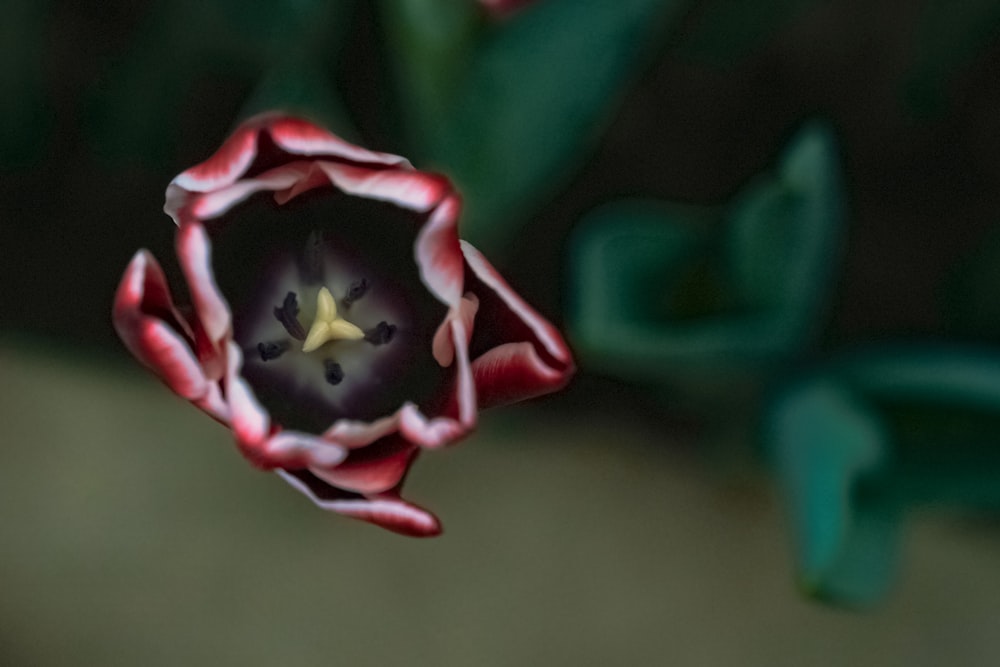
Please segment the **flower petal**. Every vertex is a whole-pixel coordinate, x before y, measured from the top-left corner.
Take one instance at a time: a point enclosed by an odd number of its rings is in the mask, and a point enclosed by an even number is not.
[[[208,382],[190,346],[191,332],[174,306],[162,269],[148,251],[140,250],[129,263],[116,292],[113,314],[114,327],[126,346],[137,358],[156,372],[175,393],[189,400],[201,399],[208,391]]]
[[[311,499],[318,507],[347,516],[370,522],[392,531],[406,535],[417,537],[427,537],[439,535],[441,531],[440,522],[434,515],[419,507],[400,499],[394,491],[367,497],[345,491],[329,485],[308,471],[279,469],[275,471],[288,483]]]
[[[442,367],[448,367],[453,363],[455,352],[455,335],[452,321],[457,318],[461,320],[465,339],[467,343],[474,326],[474,319],[479,307],[479,299],[475,294],[467,293],[461,300],[458,308],[451,311],[438,328],[432,341],[432,353],[436,362]]]
[[[273,467],[295,468],[322,467],[331,467],[342,463],[348,455],[348,450],[344,447],[326,439],[309,434],[290,430],[285,430],[277,433],[269,438],[264,446],[264,450],[270,460],[274,462]]]
[[[358,166],[328,161],[318,161],[317,166],[325,172],[333,185],[347,194],[392,203],[407,209],[419,212],[425,212],[436,206],[450,190],[450,185],[446,179],[440,176],[408,169],[382,169]]]
[[[510,312],[529,329],[531,333],[544,350],[560,368],[563,373],[572,374],[572,358],[568,347],[555,327],[528,305],[507,283],[503,278],[481,253],[466,241],[461,241],[460,245],[466,261],[475,276],[498,297]],[[483,316],[484,320],[491,321],[490,316]]]
[[[277,145],[287,152],[298,155],[325,155],[334,156],[357,162],[372,163],[390,166],[411,166],[405,158],[395,155],[371,151],[350,143],[315,125],[299,118],[280,117],[266,121],[266,128]]]
[[[385,436],[398,431],[399,418],[398,413],[377,420],[373,422],[366,422],[358,420],[340,419],[324,433],[323,437],[347,448],[356,448],[366,446]]]
[[[507,404],[552,392],[564,386],[569,379],[569,374],[563,369],[552,368],[540,358],[534,346],[528,342],[503,344],[483,354],[471,364],[480,409]]]
[[[364,448],[353,450],[347,460],[340,464],[332,467],[309,466],[310,472],[332,486],[359,493],[368,494],[386,491],[397,486],[403,479],[417,450],[416,446],[400,437],[390,437]]]
[[[223,343],[231,334],[231,316],[229,307],[218,289],[211,266],[211,244],[203,225],[197,222],[190,222],[181,225],[177,233],[176,244],[177,252],[194,305],[197,317],[214,353],[220,357]]]
[[[399,431],[407,440],[426,448],[437,448],[455,442],[467,434],[474,424],[467,425],[449,417],[426,418],[415,405],[408,403],[399,411]]]
[[[257,144],[258,128],[245,123],[233,133],[209,159],[183,172],[172,180],[170,186],[176,186],[190,192],[208,192],[232,184],[248,169],[257,154]]]
[[[253,178],[239,180],[235,183],[194,197],[191,202],[191,212],[200,220],[208,220],[219,216],[257,192],[266,191],[278,192],[291,189],[309,175],[311,164],[298,162],[273,169]]]
[[[240,374],[243,358],[241,348],[231,339],[227,344],[227,370],[225,380],[225,396],[229,407],[232,429],[242,453],[254,464],[264,468],[274,468],[277,464],[269,455],[267,446],[270,433],[270,416],[254,395],[250,387]]]
[[[426,286],[445,304],[451,306],[457,305],[464,291],[464,266],[462,249],[457,236],[457,224],[460,211],[460,203],[457,196],[451,194],[439,204],[417,236],[415,254],[415,258],[420,269],[421,277]]]

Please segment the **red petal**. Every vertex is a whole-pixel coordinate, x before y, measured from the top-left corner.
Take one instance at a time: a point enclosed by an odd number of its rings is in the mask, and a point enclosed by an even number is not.
[[[211,265],[211,244],[203,225],[197,222],[191,222],[180,225],[176,237],[176,250],[194,305],[196,314],[202,329],[209,340],[214,356],[221,356],[223,343],[231,334],[231,316],[229,307],[217,287]]]
[[[258,192],[265,191],[276,192],[290,190],[310,174],[311,164],[303,162],[297,162],[270,170],[253,178],[241,180],[222,188],[196,196],[191,201],[191,212],[199,220],[206,220],[220,216],[237,204]]]
[[[224,142],[220,149],[207,160],[185,171],[173,179],[171,183],[191,192],[206,192],[226,186],[236,181],[248,168],[256,156],[258,128],[250,124],[244,124]]]
[[[388,492],[368,497],[358,495],[330,486],[307,471],[289,471],[280,469],[275,471],[292,486],[307,496],[321,508],[354,518],[370,522],[392,531],[406,535],[417,537],[426,537],[435,536],[441,533],[441,524],[434,515],[415,505],[402,500],[396,492]]]
[[[398,436],[388,438],[364,448],[352,450],[350,456],[342,463],[333,467],[310,467],[310,471],[319,478],[333,486],[358,493],[369,494],[386,491],[397,486],[403,479],[416,452],[416,446]]]
[[[474,321],[479,305],[479,299],[475,294],[467,293],[460,301],[458,307],[451,310],[438,328],[432,340],[432,354],[436,362],[442,367],[449,367],[454,360],[455,350],[454,328],[451,323],[456,318],[462,321],[466,345],[474,326]]]
[[[357,162],[373,163],[390,166],[401,165],[409,166],[409,162],[404,158],[395,155],[370,151],[350,143],[319,127],[301,119],[289,117],[281,117],[268,121],[265,125],[275,143],[284,150],[297,155],[325,155],[334,156]]]
[[[466,261],[476,277],[498,296],[509,311],[527,327],[546,352],[556,361],[567,367],[571,366],[572,358],[567,345],[555,327],[528,305],[519,295],[514,292],[503,278],[481,253],[466,241],[461,241],[461,247]],[[484,321],[490,320],[483,314]]]
[[[262,447],[269,461],[274,462],[270,467],[292,468],[331,467],[342,463],[348,454],[348,450],[339,444],[315,435],[287,430],[283,430],[271,436]]]
[[[317,166],[325,172],[333,185],[345,193],[370,199],[389,202],[405,208],[419,212],[425,212],[437,205],[450,190],[450,183],[441,176],[415,171],[411,169],[376,169],[327,161],[318,161]]]
[[[113,322],[117,332],[133,355],[156,372],[174,392],[189,400],[198,400],[208,394],[208,381],[190,346],[191,332],[175,308],[163,273],[153,255],[142,249],[133,258],[127,267],[116,293],[113,311]]]
[[[466,435],[475,423],[475,412],[469,423],[463,423],[450,417],[440,417],[429,419],[423,416],[414,404],[407,404],[399,412],[400,417],[399,428],[401,434],[409,441],[426,448],[436,448],[453,443]]]
[[[552,392],[561,388],[568,382],[569,374],[565,370],[550,367],[539,356],[534,346],[527,342],[506,344],[496,347],[477,358],[472,364],[472,371],[476,387],[477,396],[480,408],[484,408],[511,403]]]
[[[230,340],[227,344],[227,368],[225,380],[225,396],[229,409],[232,429],[242,452],[252,463],[264,468],[277,467],[278,463],[272,459],[267,450],[268,438],[270,434],[270,416],[258,401],[249,386],[240,374],[242,366],[242,352],[237,344]]]
[[[460,211],[460,203],[458,197],[453,194],[446,197],[436,208],[417,236],[415,253],[422,280],[428,288],[440,300],[448,306],[458,306],[464,290],[464,267],[463,256],[457,233],[457,224]]]

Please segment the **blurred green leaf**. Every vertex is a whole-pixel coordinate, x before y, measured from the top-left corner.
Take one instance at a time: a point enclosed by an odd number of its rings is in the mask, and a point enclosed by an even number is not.
[[[112,159],[135,158],[163,161],[174,142],[179,109],[198,90],[198,86],[219,78],[233,82],[252,82],[278,69],[288,70],[292,64],[319,62],[347,27],[343,18],[350,10],[351,2],[326,3],[319,0],[270,0],[250,6],[236,0],[173,0],[156,3],[133,38],[132,46],[94,94],[91,124],[98,152]],[[317,86],[316,70],[303,72],[304,79]],[[302,90],[301,83],[288,85]]]
[[[0,106],[0,167],[19,166],[37,156],[53,123],[53,114],[44,88],[45,79],[46,20],[50,11],[50,1],[8,0],[4,6],[4,19],[0,26],[0,87],[4,92],[4,99]]]
[[[708,229],[685,211],[668,209],[654,202],[634,201],[611,205],[592,214],[578,237],[586,240],[578,246],[576,266],[581,270],[575,275],[574,306],[581,326],[590,328],[591,336],[600,336],[600,330],[612,322],[623,320],[655,324],[662,316],[661,311],[669,303],[669,297],[662,299],[670,284],[678,281],[684,268],[684,262],[697,250],[704,248]],[[658,298],[650,299],[650,294],[656,294]]]
[[[795,137],[774,173],[764,176],[737,197],[720,222],[704,224],[708,211],[696,216],[690,208],[678,215],[661,205],[611,205],[591,215],[578,229],[573,243],[570,285],[573,306],[569,321],[584,362],[620,375],[665,383],[684,382],[689,389],[702,384],[728,390],[737,376],[751,380],[775,362],[793,356],[808,343],[827,298],[843,225],[842,196],[833,138],[827,127],[810,123]]]
[[[995,350],[959,346],[927,345],[896,346],[889,350],[875,350],[853,355],[849,361],[841,363],[838,372],[847,381],[865,393],[883,400],[931,402],[948,405],[971,406],[1000,413],[1000,354]]]
[[[792,515],[800,577],[807,592],[837,603],[868,604],[879,599],[888,587],[898,549],[902,512],[917,505],[979,510],[1000,508],[1000,364],[1000,352],[955,346],[909,345],[866,350],[835,359],[808,379],[786,387],[772,402],[765,416],[764,444],[782,485]]]
[[[840,167],[832,131],[824,123],[812,122],[800,131],[779,163],[777,172],[738,198],[731,216],[726,247],[727,265],[731,267],[733,284],[737,286],[746,306],[753,308],[773,308],[789,317],[788,326],[808,326],[823,302],[833,266],[830,258],[838,248],[843,226],[843,196],[840,178]]]
[[[677,47],[677,53],[682,57],[719,66],[731,65],[774,34],[784,25],[817,4],[820,0],[758,0],[754,2],[743,2],[731,0],[706,0],[695,9],[693,26]]]
[[[886,465],[887,437],[884,426],[870,409],[841,387],[821,380],[793,387],[775,402],[768,416],[765,441],[789,505],[796,542],[796,558],[801,584],[807,593],[829,601],[848,604],[868,604],[881,598],[891,581],[898,541],[896,514],[889,503],[866,485]]]
[[[921,115],[939,114],[945,104],[948,83],[957,71],[971,63],[980,52],[1000,41],[1000,3],[995,0],[968,0],[958,3],[947,0],[928,0],[924,5],[924,10],[917,37],[915,59],[905,84],[905,99],[912,110]]]
[[[622,0],[612,3],[595,0],[545,0],[525,9],[512,19],[485,30],[464,19],[448,21],[446,29],[421,29],[453,10],[449,3],[411,2],[389,24],[420,23],[396,28],[395,60],[413,83],[410,87],[446,95],[432,105],[426,102],[418,106],[429,111],[415,121],[430,123],[413,128],[419,149],[425,147],[427,159],[443,168],[457,181],[465,198],[464,235],[479,245],[494,249],[512,240],[521,220],[543,196],[569,180],[573,168],[596,138],[597,128],[607,120],[657,36],[686,3],[682,0]],[[434,12],[433,17],[409,10],[418,6]],[[473,46],[468,40],[470,33],[480,36]]]
[[[433,138],[427,130],[441,125],[472,59],[476,41],[486,27],[483,14],[475,2],[455,2],[451,0],[382,0],[382,16],[393,46],[396,83],[407,103],[403,121],[408,130],[416,152],[426,155],[432,150]]]

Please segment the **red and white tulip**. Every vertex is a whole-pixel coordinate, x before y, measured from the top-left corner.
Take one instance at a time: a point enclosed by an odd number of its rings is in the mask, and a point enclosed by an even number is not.
[[[417,171],[403,158],[358,147],[307,121],[279,114],[265,114],[245,121],[211,158],[177,176],[167,187],[165,211],[177,225],[176,250],[192,306],[177,306],[162,270],[150,252],[141,249],[129,263],[116,294],[112,321],[128,349],[176,392],[231,429],[241,452],[256,466],[276,472],[322,507],[409,535],[426,536],[441,532],[436,516],[400,497],[403,479],[418,452],[455,442],[475,427],[478,409],[540,395],[562,387],[574,371],[570,352],[557,330],[516,294],[479,251],[457,237],[460,198],[445,177]]]

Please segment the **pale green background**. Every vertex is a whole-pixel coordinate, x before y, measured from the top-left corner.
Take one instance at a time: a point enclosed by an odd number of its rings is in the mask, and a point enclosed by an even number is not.
[[[419,542],[321,512],[275,477],[252,469],[237,454],[226,431],[167,391],[143,371],[114,359],[102,364],[10,341],[0,344],[0,508],[3,539],[0,555],[0,665],[656,665],[995,665],[1000,649],[1000,538],[981,524],[920,514],[911,522],[898,587],[882,607],[864,614],[830,610],[802,600],[795,591],[782,511],[764,477],[720,472],[640,421],[622,422],[597,410],[589,418],[566,421],[545,401],[485,414],[478,434],[452,449],[423,456],[409,480],[408,495],[438,512],[447,527],[443,538]]]

